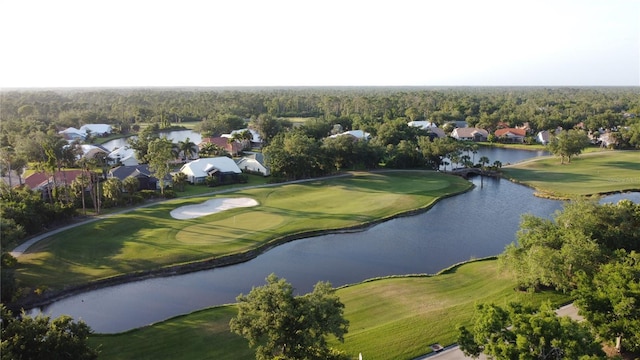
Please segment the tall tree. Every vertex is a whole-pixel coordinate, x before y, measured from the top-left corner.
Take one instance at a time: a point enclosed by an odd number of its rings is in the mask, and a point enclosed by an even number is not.
[[[256,348],[256,359],[263,360],[276,358],[285,359],[341,359],[346,357],[329,348],[326,341],[327,335],[335,335],[341,342],[348,328],[348,321],[344,319],[343,311],[344,307],[329,283],[319,282],[314,288],[313,292],[304,296],[294,297],[293,287],[283,279],[278,278],[274,273],[266,278],[267,285],[253,288],[249,294],[238,296],[238,315],[230,321],[231,331],[247,338],[250,346]]]
[[[164,194],[165,181],[165,177],[170,174],[171,169],[169,161],[176,159],[172,151],[173,145],[171,141],[166,138],[159,138],[151,141],[148,146],[147,159],[149,164],[149,168],[154,176],[158,179],[160,186],[161,194]]]
[[[567,317],[558,317],[548,304],[543,306],[539,309],[526,308],[518,304],[512,303],[505,309],[493,304],[477,304],[472,328],[468,329],[463,326],[458,328],[459,333],[458,342],[462,351],[468,356],[476,358],[482,353],[498,360],[509,360],[514,359],[527,360],[560,359],[591,359],[604,358],[604,353],[592,334],[586,324],[579,323]]]
[[[569,164],[572,157],[580,154],[590,143],[588,136],[583,130],[572,130],[566,131],[562,131],[558,134],[556,134],[551,137],[547,146],[548,150],[553,154],[561,158],[561,164],[564,164],[565,158]]]

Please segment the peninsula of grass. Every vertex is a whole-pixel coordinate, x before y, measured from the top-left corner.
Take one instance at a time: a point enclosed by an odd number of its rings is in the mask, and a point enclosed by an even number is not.
[[[604,151],[587,153],[573,158],[570,163],[560,164],[560,159],[556,157],[547,157],[521,163],[501,169],[504,176],[512,180],[529,186],[536,189],[538,196],[557,198],[572,198],[572,197],[640,190],[640,151]]]
[[[407,172],[354,173],[350,176],[274,186],[242,189],[222,195],[175,199],[79,226],[54,235],[37,243],[20,257],[17,277],[22,286],[52,290],[61,290],[124,276],[137,276],[168,268],[187,267],[206,262],[247,260],[270,246],[297,238],[329,231],[360,227],[413,211],[430,208],[437,199],[467,190],[471,187],[470,183],[458,177],[427,171],[405,171]],[[199,204],[216,197],[247,197],[257,200],[259,206],[233,209],[190,220],[178,220],[170,217],[170,211],[181,206]]]
[[[351,322],[343,344],[332,340],[330,345],[346,352],[354,359],[362,352],[364,358],[387,359],[410,359],[431,352],[430,345],[436,343],[446,346],[455,343],[457,325],[470,325],[476,303],[493,303],[504,305],[513,301],[535,305],[548,301],[557,306],[570,301],[569,296],[551,292],[530,293],[515,291],[515,281],[499,271],[497,260],[484,260],[465,264],[435,276],[417,276],[395,277],[369,281],[338,289],[337,294],[345,305],[345,317]],[[114,335],[93,335],[90,340],[93,346],[100,344],[103,348],[99,358],[108,360],[123,359],[254,359],[255,355],[244,339],[231,333],[228,325],[230,319],[236,315],[236,306],[230,305],[198,311],[188,315],[178,317],[150,326]]]

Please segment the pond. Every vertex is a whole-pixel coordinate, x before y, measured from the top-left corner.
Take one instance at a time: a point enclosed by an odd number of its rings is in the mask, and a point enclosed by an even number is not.
[[[473,178],[474,189],[466,193],[442,200],[427,212],[418,215],[391,220],[372,227],[362,232],[325,235],[295,241],[277,247],[246,263],[171,277],[149,279],[91,291],[67,298],[40,309],[54,318],[64,313],[83,320],[98,333],[115,333],[146,325],[207,307],[235,302],[236,295],[250,292],[252,287],[263,285],[267,276],[274,273],[290,282],[299,294],[309,292],[317,281],[328,281],[337,286],[360,282],[370,278],[393,275],[435,273],[458,262],[500,254],[506,245],[514,241],[522,214],[528,213],[547,218],[562,207],[562,202],[534,197],[532,189],[505,180],[489,178]],[[626,199],[639,193],[613,196]]]

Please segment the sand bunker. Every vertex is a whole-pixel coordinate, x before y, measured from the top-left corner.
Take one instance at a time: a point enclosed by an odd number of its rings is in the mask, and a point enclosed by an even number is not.
[[[239,207],[250,207],[259,205],[256,200],[249,198],[218,198],[216,199],[212,199],[200,204],[183,206],[175,209],[170,212],[171,216],[176,219],[192,219]]]

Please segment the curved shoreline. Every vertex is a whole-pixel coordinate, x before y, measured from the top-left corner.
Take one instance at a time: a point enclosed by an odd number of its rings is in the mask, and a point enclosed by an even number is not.
[[[440,196],[426,206],[402,212],[365,223],[343,228],[307,231],[282,236],[274,239],[253,249],[238,253],[182,264],[173,265],[156,269],[141,271],[119,275],[65,288],[58,290],[49,290],[40,295],[32,294],[7,305],[11,310],[18,310],[23,309],[27,310],[48,305],[59,300],[85,292],[98,289],[151,278],[172,276],[233,265],[245,262],[253,259],[267,251],[278,246],[289,242],[306,238],[329,234],[356,232],[364,231],[381,223],[397,218],[416,215],[427,211],[441,200],[471,191],[476,186],[471,184],[466,190]],[[315,181],[319,179],[315,178],[302,181]],[[275,184],[280,186],[291,182]],[[99,218],[88,220],[93,221],[100,220]],[[240,189],[234,189],[226,192],[236,191]],[[63,231],[68,227],[56,231]],[[78,225],[74,224],[69,227]]]

